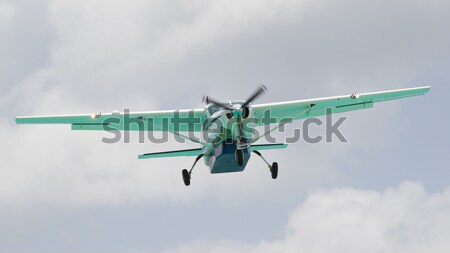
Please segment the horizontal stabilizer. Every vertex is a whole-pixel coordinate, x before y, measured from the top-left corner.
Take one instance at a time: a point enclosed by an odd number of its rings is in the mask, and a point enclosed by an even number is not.
[[[182,150],[168,151],[152,153],[143,154],[138,156],[138,159],[160,158],[167,157],[186,156],[197,156],[201,154],[202,154],[202,149],[198,148],[196,149],[188,149]]]
[[[250,149],[253,151],[254,150],[261,150],[278,149],[282,149],[287,148],[288,144],[282,143],[279,143],[275,144],[261,144],[251,145]]]

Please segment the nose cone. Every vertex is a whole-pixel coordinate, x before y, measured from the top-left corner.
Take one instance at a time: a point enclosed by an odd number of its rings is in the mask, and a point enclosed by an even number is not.
[[[242,114],[242,110],[234,110],[233,113],[233,117],[237,118],[242,117],[243,113]]]

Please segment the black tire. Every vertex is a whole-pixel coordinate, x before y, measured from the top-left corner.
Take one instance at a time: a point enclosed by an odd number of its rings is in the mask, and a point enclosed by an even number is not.
[[[273,179],[276,179],[278,175],[278,163],[276,162],[274,162],[271,167],[270,172],[271,170],[271,175]]]
[[[188,171],[186,170],[188,169],[183,169],[182,174],[183,180],[185,185],[188,186],[190,185],[190,175]]]
[[[244,155],[243,150],[236,150],[236,153],[235,154],[238,166],[242,166],[243,165]]]

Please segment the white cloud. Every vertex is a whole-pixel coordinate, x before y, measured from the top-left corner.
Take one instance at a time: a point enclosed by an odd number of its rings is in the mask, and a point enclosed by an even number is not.
[[[2,25],[2,23],[5,23],[10,20],[16,15],[17,11],[17,10],[14,5],[13,5],[9,3],[0,3],[0,25]]]
[[[279,20],[284,16],[296,12],[301,5],[302,1],[296,1],[288,0],[280,1],[268,0],[260,1],[248,0],[232,2],[232,1],[214,0],[216,1],[196,1],[195,7],[189,4],[184,3],[187,8],[196,14],[192,22],[178,24],[173,26],[164,33],[156,44],[156,50],[162,55],[157,59],[174,58],[185,58],[187,54],[193,51],[204,50],[207,48],[216,48],[217,45],[223,45],[248,33],[255,33],[263,31],[265,26],[275,20]]]
[[[58,1],[49,2],[49,20],[56,34],[52,43],[50,61],[28,76],[8,94],[2,95],[0,104],[18,114],[55,114],[93,112],[126,108],[137,109],[159,109],[163,103],[174,104],[179,102],[175,96],[189,100],[210,90],[224,91],[224,98],[229,95],[240,98],[245,96],[242,84],[243,80],[268,77],[280,84],[271,86],[271,92],[292,99],[308,96],[308,89],[300,87],[302,82],[317,94],[336,95],[357,86],[367,91],[377,88],[380,76],[393,82],[404,82],[417,74],[397,74],[384,76],[377,72],[360,79],[363,74],[358,73],[361,57],[357,50],[374,49],[390,52],[396,49],[364,38],[365,45],[353,42],[352,38],[361,36],[351,33],[351,29],[362,30],[374,37],[379,34],[376,29],[367,32],[363,29],[366,23],[383,22],[377,15],[368,15],[368,21],[352,22],[346,15],[332,23],[329,18],[334,12],[306,1],[219,1],[196,1],[193,5],[186,1],[135,1],[131,4],[120,1]],[[0,201],[13,207],[22,203],[49,203],[65,206],[165,199],[172,201],[190,201],[197,198],[213,195],[236,201],[261,195],[276,197],[294,189],[300,193],[319,182],[323,185],[343,176],[334,170],[334,161],[342,157],[349,157],[349,145],[292,145],[290,150],[270,152],[268,159],[280,162],[280,177],[273,188],[265,187],[271,180],[265,165],[256,158],[244,173],[228,175],[209,175],[206,168],[202,166],[195,171],[193,186],[187,191],[181,183],[180,170],[190,166],[191,160],[186,159],[172,160],[136,161],[138,153],[176,148],[171,143],[166,146],[122,145],[111,146],[99,143],[102,134],[71,132],[68,128],[21,126],[14,126],[11,118],[0,127],[2,147],[8,158],[0,170],[4,176],[0,178]],[[366,149],[388,143],[379,141],[373,130],[384,130],[380,120],[368,125],[360,112],[359,139]],[[378,114],[383,120],[396,119],[397,109],[393,106],[383,111],[376,107],[370,115]],[[358,77],[341,79],[328,72],[334,68]],[[393,68],[388,60],[376,61],[390,72]],[[354,14],[337,3],[336,9],[341,13]],[[195,55],[207,54],[198,67]],[[207,90],[196,82],[203,79],[208,82]],[[234,42],[231,58],[227,45]],[[300,17],[307,14],[307,22],[298,22]],[[258,56],[246,53],[255,47],[260,49],[252,52]],[[314,76],[312,84],[305,82]],[[259,55],[269,56],[262,61]],[[359,6],[368,13],[368,8]],[[351,34],[349,39],[342,34]],[[389,133],[383,133],[388,140]],[[306,75],[306,79],[296,79]]]
[[[178,73],[186,67],[178,65],[196,53],[209,50],[216,50],[230,42],[262,31],[264,25],[291,15],[299,6],[299,2],[290,0],[278,1],[269,0],[257,1],[250,0],[235,2],[217,0],[213,1],[197,1],[193,4],[185,1],[137,1],[130,3],[110,0],[107,4],[101,1],[48,1],[49,20],[55,33],[55,38],[51,46],[50,62],[34,73],[30,74],[15,90],[13,97],[25,97],[28,108],[35,107],[33,113],[45,113],[49,107],[62,108],[62,102],[72,110],[94,107],[103,107],[117,106],[111,110],[129,107],[155,108],[153,100],[163,94],[167,94],[167,90],[161,89],[166,73]],[[180,93],[190,91],[191,85],[183,83],[177,87]],[[54,93],[52,98],[47,95],[41,93]],[[202,95],[201,91],[198,95],[199,102]]]
[[[50,62],[28,76],[0,100],[2,106],[12,106],[19,114],[52,114],[89,113],[106,108],[110,110],[126,108],[155,109],[160,107],[156,101],[160,94],[167,94],[168,90],[152,81],[155,72],[162,71],[168,66],[177,70],[177,64],[194,51],[223,46],[231,39],[240,39],[244,34],[260,31],[264,25],[297,9],[300,2],[290,0],[282,1],[243,1],[231,3],[227,1],[196,1],[194,5],[183,1],[168,4],[164,1],[136,1],[131,4],[115,1],[104,3],[100,1],[59,1],[49,1],[49,20],[55,31],[56,37],[52,44]],[[135,160],[138,153],[175,148],[173,144],[143,149],[143,145],[107,145],[99,143],[102,133],[70,132],[68,127],[47,126],[43,127],[15,126],[5,121],[0,126],[4,152],[9,154],[9,159],[1,169],[5,176],[0,179],[4,190],[0,197],[0,201],[16,206],[20,203],[32,203],[39,207],[43,203],[68,206],[88,204],[121,203],[135,199],[143,200],[166,199],[173,201],[186,201],[210,194],[218,194],[226,197],[243,195],[238,191],[229,191],[229,184],[241,184],[250,178],[239,175],[223,175],[220,179],[209,174],[202,164],[196,169],[194,182],[197,186],[187,194],[180,180],[180,170],[189,167],[192,161],[187,159],[140,161]],[[258,179],[247,183],[247,192],[242,196],[251,196],[260,192],[259,188],[270,178],[265,165],[259,165],[266,173],[250,172]],[[180,94],[189,87],[177,86]],[[164,172],[150,167],[167,168]],[[167,17],[167,10],[174,13]]]
[[[280,163],[280,176],[273,181],[265,164],[255,156],[243,174],[211,175],[202,163],[195,169],[191,187],[187,188],[182,183],[180,172],[191,165],[192,159],[184,158],[138,161],[135,156],[144,152],[188,148],[197,146],[166,144],[124,144],[110,145],[99,143],[103,133],[73,132],[66,126],[15,126],[13,116],[24,115],[108,112],[117,109],[148,110],[198,106],[204,93],[223,99],[241,99],[246,97],[260,81],[267,83],[270,93],[258,101],[267,102],[414,86],[420,81],[429,80],[436,72],[447,76],[450,38],[448,34],[450,1],[444,0],[433,1],[385,0],[380,1],[246,0],[239,1],[209,0],[99,1],[43,0],[23,3],[15,10],[0,3],[0,28],[7,27],[2,46],[4,56],[11,51],[10,57],[0,57],[3,74],[10,75],[0,85],[1,91],[0,150],[0,234],[9,235],[32,251],[48,251],[48,244],[58,248],[70,248],[74,244],[54,243],[59,234],[45,229],[53,215],[80,211],[82,216],[97,208],[113,209],[139,205],[151,205],[144,215],[165,212],[162,202],[176,203],[173,208],[183,214],[185,210],[183,203],[201,202],[197,208],[204,212],[196,212],[178,226],[200,225],[193,236],[217,238],[224,221],[217,217],[217,224],[202,230],[203,214],[208,212],[211,202],[226,205],[246,205],[249,211],[244,214],[262,218],[258,203],[266,207],[280,203],[282,207],[295,205],[305,192],[318,186],[357,184],[376,189],[401,182],[404,178],[424,178],[421,168],[402,169],[393,177],[394,163],[402,164],[400,157],[412,156],[425,147],[401,146],[395,151],[396,133],[403,134],[408,128],[413,134],[402,137],[413,139],[424,130],[416,126],[417,118],[447,115],[431,108],[442,108],[439,97],[416,98],[377,106],[369,111],[351,113],[351,118],[342,126],[350,144],[309,145],[302,143],[292,145],[286,150],[266,152],[266,159]],[[247,244],[251,237],[238,230],[233,238],[242,237],[242,241],[201,241],[173,251],[180,252],[207,251],[214,252],[243,251],[328,252],[374,251],[379,252],[426,251],[436,251],[447,246],[444,236],[448,233],[448,190],[438,194],[428,194],[416,183],[407,183],[381,193],[347,188],[314,192],[292,215],[284,238],[255,245]],[[137,226],[134,233],[118,234],[109,241],[122,242],[123,237],[133,238],[123,248],[145,248],[150,243],[160,247],[158,226]],[[70,221],[61,220],[61,227],[73,231],[74,241],[87,237],[93,239],[85,244],[89,249],[102,247],[98,235],[120,226],[120,213],[104,222],[111,225],[88,234],[84,229],[79,234]],[[428,141],[427,150],[410,161],[433,159],[434,171],[445,158],[435,159],[447,147],[437,141]],[[185,239],[179,234],[167,236],[173,246]],[[278,222],[285,218],[279,208],[276,215],[266,218]],[[44,242],[40,247],[30,244],[31,238]],[[148,235],[151,241],[136,238],[135,234]],[[35,64],[28,64],[36,51],[38,56]],[[390,152],[395,154],[396,158],[380,159]],[[169,227],[168,216],[159,225]],[[441,174],[440,181],[444,183],[449,174]],[[433,91],[444,94],[442,85]],[[435,181],[423,180],[427,187]],[[417,110],[411,117],[405,111]],[[2,235],[3,243],[10,241]]]
[[[198,241],[176,249],[165,251],[174,253],[203,252],[217,253],[222,252],[321,252],[337,253],[348,252],[406,253],[425,252],[448,252],[450,245],[448,238],[450,231],[450,187],[439,193],[427,194],[420,183],[412,182],[404,182],[395,188],[389,188],[382,192],[344,188],[337,188],[329,190],[323,190],[309,194],[305,202],[300,205],[292,214],[286,227],[285,237],[276,241],[266,241],[253,245],[230,241],[211,242],[207,241]]]

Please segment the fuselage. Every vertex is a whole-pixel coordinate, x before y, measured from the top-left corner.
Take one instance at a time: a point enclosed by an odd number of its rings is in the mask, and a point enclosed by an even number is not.
[[[253,118],[253,110],[248,106],[244,108],[238,109],[243,102],[241,101],[229,101],[228,104],[237,110],[227,110],[213,104],[206,105],[206,112],[207,120],[202,127],[202,142],[205,165],[209,166],[211,173],[217,173],[236,172],[243,171],[250,157],[250,144],[253,138],[253,132],[255,124]],[[240,167],[236,162],[236,158],[235,154],[238,149],[242,150],[244,154],[244,160]],[[241,124],[237,121],[240,116]],[[240,130],[240,125],[243,128]]]

